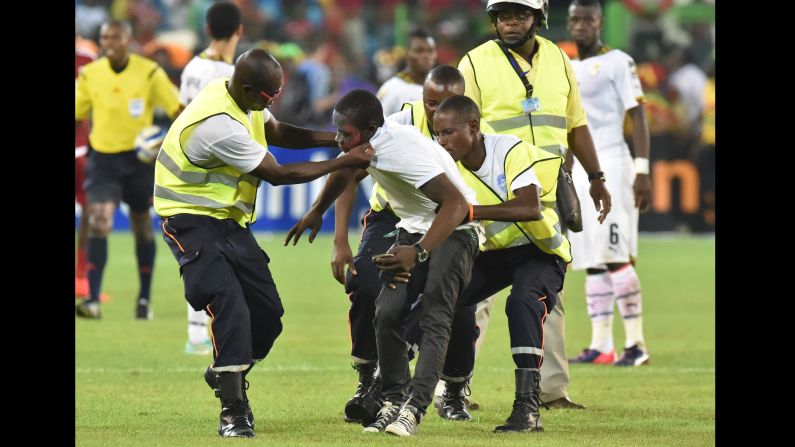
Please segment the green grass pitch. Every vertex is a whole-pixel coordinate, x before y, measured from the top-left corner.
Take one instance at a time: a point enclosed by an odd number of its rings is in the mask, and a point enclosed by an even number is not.
[[[128,232],[112,234],[103,288],[113,299],[104,305],[102,321],[75,320],[76,373],[75,394],[75,440],[77,446],[205,446],[239,444],[283,446],[425,445],[430,446],[646,446],[651,445],[702,446],[715,444],[715,243],[713,238],[678,237],[641,237],[638,270],[642,282],[645,333],[651,356],[651,366],[623,370],[612,366],[572,365],[569,392],[573,399],[588,406],[587,410],[542,410],[545,433],[494,434],[491,430],[509,415],[513,396],[513,367],[504,312],[495,312],[476,366],[472,398],[483,406],[469,423],[444,421],[430,408],[415,439],[361,433],[361,425],[343,423],[342,408],[356,386],[356,372],[350,368],[346,294],[330,273],[331,238],[322,236],[310,245],[304,236],[298,246],[282,247],[283,235],[258,234],[258,240],[270,257],[272,271],[285,307],[284,330],[267,359],[252,370],[248,394],[256,417],[257,438],[252,440],[220,439],[216,433],[220,406],[201,376],[211,359],[184,354],[183,347],[187,336],[186,305],[176,263],[166,245],[158,238],[158,253],[153,288],[153,321],[134,320],[134,301],[138,286],[132,238]],[[585,309],[583,272],[569,272],[565,285],[567,352],[573,357],[590,342],[590,325]],[[616,314],[614,336],[618,347],[623,346],[623,325]],[[497,303],[503,309],[505,290]],[[351,234],[354,251],[358,235]]]

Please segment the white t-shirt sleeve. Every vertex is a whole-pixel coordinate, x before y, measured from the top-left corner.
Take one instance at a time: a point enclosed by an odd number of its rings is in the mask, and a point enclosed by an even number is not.
[[[540,182],[534,169],[535,168],[531,168],[522,173],[514,179],[511,184],[511,188],[514,192],[519,189],[531,185],[536,185],[540,192],[541,188]]]
[[[634,60],[629,55],[624,54],[616,61],[615,70],[615,80],[617,89],[625,111],[637,107],[644,96]]]
[[[253,140],[249,135],[245,126],[226,115],[217,115],[208,118],[197,126],[187,142],[185,152],[189,159],[200,166],[214,158],[245,173],[249,173],[261,163],[267,152],[267,148]],[[266,121],[271,116],[267,114]]]

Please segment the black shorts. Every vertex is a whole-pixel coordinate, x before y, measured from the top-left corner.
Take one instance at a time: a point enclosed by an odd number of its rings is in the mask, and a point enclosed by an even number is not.
[[[118,205],[119,201],[123,201],[129,205],[131,211],[138,212],[147,211],[152,204],[154,183],[154,165],[147,164],[138,160],[135,151],[108,154],[90,150],[85,170],[85,179],[84,187],[89,203],[113,202]]]

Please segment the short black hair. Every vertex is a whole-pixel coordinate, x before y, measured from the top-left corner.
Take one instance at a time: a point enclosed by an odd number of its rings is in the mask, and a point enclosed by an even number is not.
[[[467,122],[474,120],[480,121],[480,112],[478,107],[472,99],[463,95],[454,95],[447,98],[440,103],[435,112],[436,116],[441,113],[454,112],[458,114]]]
[[[122,20],[112,19],[105,22],[102,26],[111,27],[117,27],[121,29],[131,37],[133,33],[132,28],[129,22]]]
[[[600,10],[602,9],[601,4],[599,0],[573,0],[570,5],[573,5],[585,7],[594,7]]]
[[[426,30],[421,28],[417,28],[410,32],[408,36],[409,40],[409,43],[413,38],[426,39],[433,38],[433,36]]]
[[[360,89],[355,89],[343,96],[337,103],[334,108],[335,111],[346,116],[351,124],[360,130],[364,130],[371,124],[380,127],[384,124],[383,109],[381,104],[377,97],[372,93],[366,90]]]
[[[211,38],[218,40],[225,40],[230,38],[237,30],[241,23],[241,14],[240,10],[234,3],[225,1],[214,3],[208,10],[206,16],[206,22],[208,29]]]
[[[465,85],[465,79],[458,69],[449,65],[439,65],[431,70],[426,77],[426,81],[431,81],[436,84],[442,86],[450,86],[458,84]]]

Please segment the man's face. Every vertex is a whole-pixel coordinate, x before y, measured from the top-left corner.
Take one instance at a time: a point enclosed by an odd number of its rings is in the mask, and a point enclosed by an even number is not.
[[[123,26],[109,25],[102,25],[100,32],[100,44],[102,53],[112,62],[122,62],[126,59],[128,52],[128,48],[130,37]]]
[[[439,104],[445,99],[454,95],[464,95],[464,88],[462,84],[444,85],[440,85],[428,79],[423,86],[423,106],[428,120],[433,123],[434,114]]]
[[[452,111],[446,111],[434,115],[433,124],[436,140],[452,157],[457,162],[468,155],[473,145],[476,136],[477,124],[471,122],[467,122],[460,114]]]
[[[533,25],[535,20],[535,16],[533,11],[529,9],[509,9],[496,12],[496,29],[504,42],[510,45],[517,43],[527,34]]]
[[[436,62],[437,54],[435,42],[432,38],[422,39],[424,38],[412,38],[409,44],[406,56],[406,61],[411,71],[422,73],[427,73],[432,69]]]
[[[347,153],[352,148],[364,142],[362,132],[356,127],[350,123],[348,117],[335,110],[333,110],[332,121],[337,130],[335,137],[335,141],[336,141],[340,150]]]
[[[586,47],[593,45],[598,38],[602,27],[602,15],[599,8],[576,5],[571,5],[569,9],[569,14],[567,18],[567,27],[573,40],[578,45]]]

